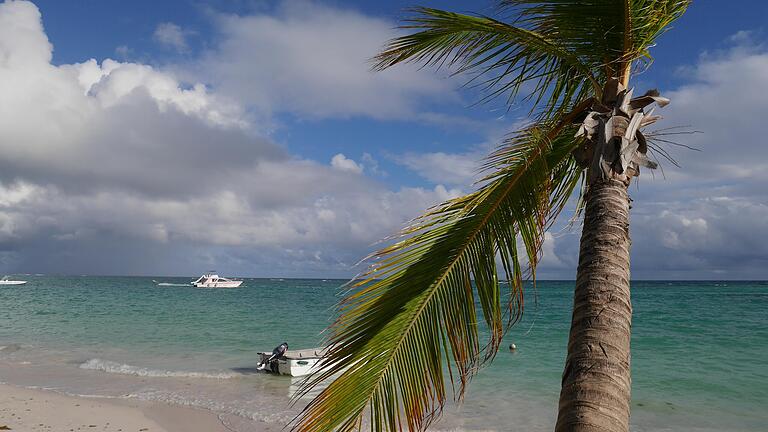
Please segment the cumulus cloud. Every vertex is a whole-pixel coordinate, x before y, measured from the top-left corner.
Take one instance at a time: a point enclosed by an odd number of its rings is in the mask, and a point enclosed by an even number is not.
[[[541,260],[541,266],[550,270],[555,269],[571,269],[571,266],[567,264],[559,257],[556,248],[556,237],[550,232],[546,232],[544,236],[544,241],[541,248],[542,255]]]
[[[679,140],[701,149],[700,153],[680,153],[687,171],[696,170],[696,174],[703,174],[713,166],[717,169],[716,177],[725,176],[732,178],[739,175],[734,165],[744,166],[746,172],[757,164],[764,164],[764,159],[765,149],[760,137],[768,110],[762,90],[768,87],[768,52],[760,43],[738,44],[725,52],[703,53],[696,67],[683,69],[682,77],[691,82],[667,94],[674,101],[665,112],[665,124],[680,125],[691,125],[704,133],[684,137]]]
[[[340,153],[332,157],[331,162],[331,166],[335,169],[341,171],[346,171],[359,174],[363,173],[363,165],[356,163],[354,160],[347,158],[344,154]]]
[[[0,3],[0,92],[5,100],[0,106],[0,266],[37,271],[116,273],[189,273],[211,265],[240,274],[261,274],[282,269],[284,275],[311,275],[314,269],[326,269],[326,274],[348,276],[352,265],[379,239],[396,231],[400,225],[434,203],[458,194],[443,187],[391,190],[361,175],[363,166],[339,154],[332,167],[295,157],[271,141],[241,103],[201,84],[181,82],[174,74],[143,64],[107,60],[59,65],[51,64],[52,46],[43,29],[39,10],[30,2]]]
[[[274,14],[258,14],[246,16],[228,15],[219,16],[217,26],[220,33],[220,42],[207,53],[197,66],[198,76],[225,94],[238,98],[263,111],[286,111],[313,118],[340,117],[363,115],[378,118],[412,118],[417,112],[423,98],[455,98],[454,83],[430,73],[419,73],[415,67],[405,66],[382,72],[372,72],[370,57],[382,48],[384,42],[398,34],[393,29],[395,23],[353,11],[304,0],[287,0],[279,4]]]
[[[78,64],[54,66],[49,63],[51,47],[45,38],[29,38],[37,43],[0,34],[0,52],[9,60],[0,67],[0,89],[7,103],[0,105],[0,151],[0,181],[32,180],[56,185],[64,190],[86,192],[97,187],[127,188],[148,195],[209,192],[225,180],[228,171],[253,168],[260,160],[284,159],[288,157],[281,148],[249,132],[242,108],[208,93],[204,86],[198,85],[184,90],[172,76],[144,65],[106,60],[99,65],[94,59]],[[3,24],[3,30],[12,33],[23,26],[28,30],[36,27],[38,35],[43,34],[37,10],[31,3],[7,3],[2,5],[3,18],[7,17],[9,8],[14,12],[12,21]],[[189,175],[194,172],[208,172],[205,177]],[[211,149],[213,142],[216,146],[215,159]]]
[[[634,253],[643,259],[634,260],[638,271],[648,275],[655,274],[662,278],[671,276],[695,279],[763,279],[766,274],[765,269],[768,264],[768,206],[765,200],[759,201],[742,197],[713,196],[680,203],[671,202],[653,206],[655,212],[645,211],[633,219],[636,237],[641,236],[634,244]]]
[[[366,169],[372,174],[380,176],[387,176],[388,174],[380,169],[378,161],[370,153],[364,152],[361,158],[361,165]]]
[[[153,39],[162,45],[180,52],[185,52],[189,50],[189,47],[186,39],[189,32],[184,30],[176,24],[168,22],[164,22],[157,25],[157,26],[153,34]]]
[[[396,162],[410,169],[415,173],[433,183],[454,185],[466,187],[478,179],[478,170],[481,163],[486,154],[482,152],[456,153],[433,152],[429,153],[408,153],[401,156],[395,157]]]

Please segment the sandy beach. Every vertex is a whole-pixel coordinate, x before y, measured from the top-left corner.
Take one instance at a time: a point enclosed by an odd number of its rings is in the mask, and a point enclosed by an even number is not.
[[[131,400],[99,398],[83,398],[64,395],[49,391],[23,388],[0,383],[0,430],[9,430],[21,432],[43,431],[64,432],[68,431],[135,432],[228,432],[217,416],[210,411],[181,407],[160,403],[153,403]]]

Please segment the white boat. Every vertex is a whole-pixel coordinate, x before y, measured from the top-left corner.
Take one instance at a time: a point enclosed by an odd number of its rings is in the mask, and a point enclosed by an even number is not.
[[[22,285],[27,283],[27,281],[15,280],[9,280],[9,276],[4,276],[0,281],[0,285]]]
[[[269,362],[266,369],[274,373],[296,377],[303,376],[310,374],[317,363],[322,359],[326,352],[326,348],[313,348],[301,350],[288,350],[281,356],[271,361],[268,361],[273,354],[272,352],[264,352],[260,353],[262,363]]]
[[[222,277],[211,271],[210,273],[204,274],[199,278],[190,284],[199,288],[237,288],[244,282],[241,280],[236,280]]]

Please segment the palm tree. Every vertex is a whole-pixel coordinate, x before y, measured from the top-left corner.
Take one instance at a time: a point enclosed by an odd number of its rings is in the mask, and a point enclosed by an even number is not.
[[[471,74],[470,83],[480,86],[488,97],[505,96],[511,103],[523,92],[532,105],[532,124],[510,135],[482,166],[487,174],[474,192],[434,207],[403,230],[398,242],[372,255],[374,262],[351,286],[338,308],[339,316],[329,330],[330,350],[321,369],[306,382],[304,390],[332,381],[303,410],[293,428],[303,431],[352,430],[368,422],[372,430],[423,430],[439,415],[447,397],[446,380],[452,384],[454,397],[460,400],[472,375],[496,353],[507,328],[519,319],[523,310],[523,280],[534,277],[544,235],[576,190],[580,190],[577,210],[584,216],[570,335],[560,397],[556,431],[628,431],[631,374],[630,370],[629,201],[627,189],[632,177],[639,175],[640,166],[655,167],[647,155],[654,142],[639,130],[659,118],[643,109],[655,101],[662,106],[668,102],[654,90],[634,99],[628,86],[632,73],[651,65],[649,49],[668,26],[685,12],[690,0],[498,0],[498,19],[418,7],[403,27],[411,33],[393,40],[375,60],[378,70],[409,61],[433,67],[452,67],[454,72]],[[481,341],[477,326],[481,318],[487,327],[488,339]],[[499,273],[509,281],[509,293],[500,287]]]

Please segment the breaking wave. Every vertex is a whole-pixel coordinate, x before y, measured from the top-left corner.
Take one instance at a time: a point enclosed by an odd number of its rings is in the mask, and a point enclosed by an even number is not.
[[[154,280],[152,281],[158,286],[169,286],[184,287],[188,287],[192,285],[188,283],[177,283],[159,282],[158,282]]]
[[[21,350],[21,345],[19,344],[14,343],[12,344],[4,345],[0,345],[0,354],[9,354]]]
[[[179,371],[155,369],[141,367],[95,358],[86,361],[78,366],[82,369],[100,371],[108,373],[139,376],[146,377],[168,377],[191,378],[230,379],[240,375],[234,372],[214,371],[210,372],[188,371]]]

